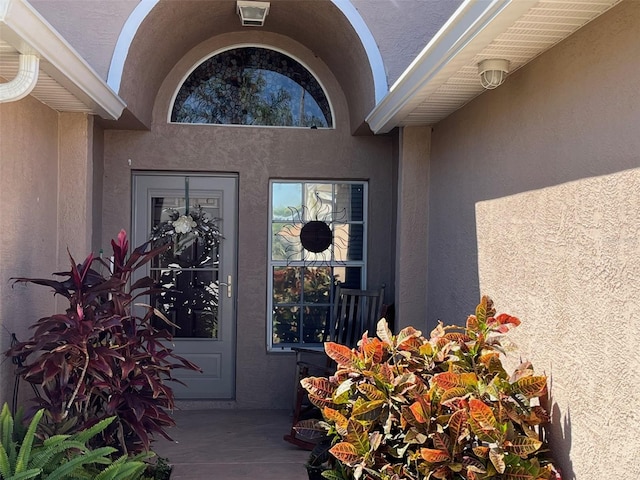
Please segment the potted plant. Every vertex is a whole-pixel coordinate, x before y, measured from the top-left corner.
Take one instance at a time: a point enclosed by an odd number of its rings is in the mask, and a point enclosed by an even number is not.
[[[311,377],[302,381],[311,401],[322,410],[325,426],[332,439],[330,453],[338,467],[322,473],[324,478],[335,480],[359,479],[372,480],[464,479],[545,480],[561,478],[553,464],[541,428],[550,418],[538,400],[547,393],[547,377],[535,374],[530,363],[523,363],[511,376],[506,373],[501,360],[501,336],[521,322],[508,314],[496,315],[491,299],[483,297],[474,314],[469,316],[465,327],[438,325],[428,339],[411,326],[393,336],[384,319],[378,323],[377,338],[369,338],[366,333],[355,350],[331,342],[325,345],[326,352],[338,365],[332,377]]]

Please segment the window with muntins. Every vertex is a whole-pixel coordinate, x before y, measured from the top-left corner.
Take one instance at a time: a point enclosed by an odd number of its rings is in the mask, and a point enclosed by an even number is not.
[[[172,109],[171,122],[181,123],[280,126],[314,128],[333,128],[333,121],[329,102],[321,85],[308,69],[296,60],[278,51],[259,47],[240,47],[221,52],[205,60],[189,75],[179,90]]]
[[[364,288],[366,261],[365,249],[367,232],[366,213],[368,183],[360,181],[277,181],[273,180],[270,189],[270,243],[268,305],[270,316],[268,327],[269,349],[282,350],[295,346],[320,346],[323,339],[324,330],[333,300],[334,284],[339,281],[347,288]]]

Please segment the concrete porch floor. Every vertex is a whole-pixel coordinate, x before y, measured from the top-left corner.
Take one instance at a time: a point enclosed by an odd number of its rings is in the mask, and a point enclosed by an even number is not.
[[[174,412],[176,426],[168,430],[174,442],[160,438],[153,445],[153,449],[160,457],[166,457],[173,466],[172,480],[306,480],[308,476],[304,465],[310,453],[284,441],[282,436],[289,432],[291,424],[290,412],[283,410],[259,410],[212,409],[208,410],[179,410]]]

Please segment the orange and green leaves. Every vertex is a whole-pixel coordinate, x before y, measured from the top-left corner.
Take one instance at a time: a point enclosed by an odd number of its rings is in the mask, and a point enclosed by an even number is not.
[[[467,413],[465,409],[460,409],[453,413],[450,417],[448,427],[451,438],[457,443],[461,443],[465,441],[465,437],[468,435],[469,431],[467,424]]]
[[[369,339],[365,333],[361,342],[359,350],[363,357],[366,364],[377,364],[383,361],[384,349],[385,345],[377,338]]]
[[[465,328],[438,324],[428,340],[414,327],[406,327],[394,336],[384,318],[378,323],[377,338],[369,338],[365,333],[357,349],[327,343],[327,353],[339,365],[336,374],[328,379],[308,379],[303,384],[312,402],[322,407],[325,420],[336,435],[330,452],[347,473],[339,478],[379,478],[371,473],[388,475],[382,478],[490,480],[550,480],[553,469],[537,459],[545,449],[538,437],[537,426],[550,420],[548,414],[541,406],[531,405],[531,399],[546,393],[546,376],[536,376],[530,364],[524,363],[510,378],[502,365],[500,335],[521,324],[517,318],[506,314],[497,315],[490,299],[484,296],[473,314],[468,317]]]
[[[333,394],[336,388],[336,385],[329,381],[329,379],[321,377],[308,377],[301,380],[301,384],[304,389],[307,390],[309,399],[313,404],[321,409],[328,407],[332,408],[335,406],[333,402]]]
[[[336,459],[345,464],[349,466],[353,466],[361,461],[361,456],[358,452],[356,447],[352,444],[348,442],[340,442],[333,446],[329,451]]]
[[[506,333],[511,329],[520,325],[521,323],[519,319],[513,316],[508,315],[503,313],[495,317],[491,317],[487,319],[487,326],[491,329],[498,332],[502,333]]]
[[[354,405],[351,413],[354,417],[362,420],[373,421],[381,414],[383,405],[386,403],[384,400],[379,400],[367,401],[363,399],[359,399]]]
[[[510,441],[505,441],[504,445],[507,451],[516,455],[522,458],[526,458],[537,451],[542,447],[542,441],[528,437],[524,436],[520,436]]]
[[[477,399],[471,399],[469,402],[469,423],[472,431],[481,441],[489,443],[501,443],[504,436],[500,425],[496,419],[492,409],[482,401]]]
[[[547,380],[545,376],[530,376],[519,379],[515,382],[514,387],[517,392],[522,394],[527,398],[537,397],[544,394],[546,390]]]
[[[436,449],[426,448],[421,448],[420,453],[421,457],[427,462],[433,464],[437,463],[446,462],[450,460],[450,455],[448,451]]]
[[[430,422],[431,416],[431,407],[428,401],[423,397],[419,397],[417,401],[412,404],[409,408],[413,418],[417,424],[426,424]]]
[[[357,368],[357,362],[358,357],[350,348],[333,342],[326,342],[324,346],[326,354],[333,360],[335,361],[339,368]]]
[[[329,450],[332,455],[342,462],[350,466],[354,466],[365,461],[370,451],[369,433],[364,423],[354,419],[349,419],[346,426],[346,430],[342,437],[344,441],[338,443]]]
[[[433,380],[439,387],[445,390],[456,388],[463,388],[472,387],[476,385],[478,381],[478,378],[476,374],[472,372],[460,373],[455,373],[451,370],[446,372],[434,375]]]

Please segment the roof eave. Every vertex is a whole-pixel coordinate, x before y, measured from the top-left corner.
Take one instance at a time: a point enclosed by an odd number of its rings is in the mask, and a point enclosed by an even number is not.
[[[416,92],[435,91],[448,77],[442,73],[445,69],[474,55],[491,42],[497,32],[501,31],[535,4],[536,0],[465,0],[394,84],[388,93],[374,108],[365,120],[375,134],[387,133],[400,124],[407,114],[417,106]]]
[[[19,53],[36,54],[41,58],[41,70],[45,72],[83,103],[94,113],[107,120],[116,120],[121,116],[126,104],[56,30],[34,9],[25,0],[0,0],[0,30],[2,34],[2,40],[12,45]]]

